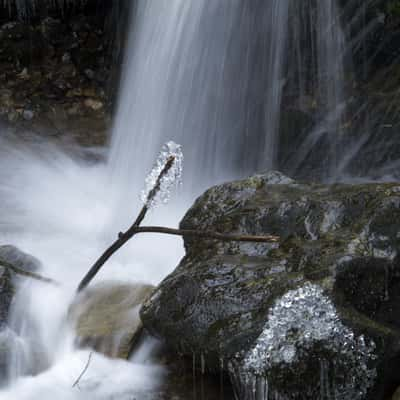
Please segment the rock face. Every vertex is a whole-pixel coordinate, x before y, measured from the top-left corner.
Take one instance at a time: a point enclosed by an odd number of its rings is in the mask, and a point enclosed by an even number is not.
[[[0,327],[2,327],[7,321],[9,309],[14,293],[16,283],[23,278],[1,265],[1,261],[4,261],[20,269],[30,272],[37,270],[40,264],[37,259],[21,251],[13,245],[4,245],[0,247]]]
[[[113,282],[108,282],[96,285],[87,289],[79,296],[71,307],[70,312],[70,317],[73,322],[76,331],[78,344],[81,346],[89,346],[108,356],[127,359],[132,349],[142,330],[142,325],[139,315],[139,308],[146,297],[150,295],[154,287],[149,285],[137,284],[138,285]]]
[[[120,54],[112,54],[117,47],[112,32],[107,31],[101,19],[78,16],[62,19],[45,16],[33,21],[9,21],[0,25],[0,122],[20,135],[30,131],[58,138],[67,135],[83,145],[100,145],[104,144],[110,121],[110,105],[114,94],[110,88],[115,86],[117,71],[116,61]]]
[[[37,259],[23,252],[16,247],[11,245],[0,246],[0,387],[6,382],[7,368],[10,356],[10,350],[13,346],[14,334],[7,326],[7,322],[11,303],[17,286],[21,281],[25,279],[24,277],[15,273],[1,264],[2,261],[22,270],[33,272],[39,268],[40,264]]]
[[[400,324],[399,320],[400,260],[398,253],[400,248],[400,184],[326,185],[309,185],[297,183],[275,172],[213,187],[200,197],[182,220],[180,227],[190,229],[209,229],[224,233],[275,234],[281,237],[280,244],[232,243],[185,238],[186,255],[174,272],[163,281],[142,308],[141,315],[145,327],[180,352],[188,355],[197,354],[211,370],[223,365],[231,374],[240,398],[252,398],[253,388],[262,394],[267,380],[269,391],[285,399],[381,399],[391,395],[400,382]]]

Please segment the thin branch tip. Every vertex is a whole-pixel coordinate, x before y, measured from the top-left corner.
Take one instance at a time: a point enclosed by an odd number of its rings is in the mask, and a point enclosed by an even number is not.
[[[142,208],[135,221],[129,229],[125,232],[119,232],[117,240],[108,248],[104,252],[87,273],[78,286],[77,291],[80,292],[88,285],[108,259],[129,240],[135,235],[141,233],[157,233],[184,236],[191,236],[199,238],[228,241],[274,243],[279,241],[279,237],[272,235],[251,235],[229,234],[224,234],[212,231],[206,231],[191,229],[177,229],[155,226],[148,226],[142,227],[140,226],[144,219],[151,205],[153,200],[161,188],[162,179],[172,167],[175,160],[175,155],[170,155],[158,176],[153,188],[149,192]]]

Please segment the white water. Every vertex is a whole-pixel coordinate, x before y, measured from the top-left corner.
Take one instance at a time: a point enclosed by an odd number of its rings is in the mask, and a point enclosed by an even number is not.
[[[13,355],[10,361],[9,386],[0,392],[0,400],[49,398],[72,399],[90,398],[97,399],[109,399],[117,395],[139,393],[149,393],[161,383],[164,372],[160,366],[144,362],[111,361],[97,354],[93,358],[88,371],[82,379],[81,389],[72,388],[73,383],[85,366],[89,353],[73,348],[73,333],[65,321],[66,312],[78,283],[93,262],[109,244],[110,199],[107,193],[108,170],[105,165],[90,166],[72,158],[56,148],[48,145],[34,145],[34,149],[20,143],[6,143],[2,140],[0,164],[0,196],[3,200],[0,220],[1,244],[12,243],[40,259],[43,265],[41,273],[63,283],[62,288],[54,288],[45,284],[28,282],[20,290],[14,303],[9,324],[13,330],[14,342]],[[96,279],[116,279],[157,283],[175,266],[182,253],[180,240],[168,238],[159,239],[153,236],[149,245],[149,238],[138,239],[110,260]],[[176,221],[176,217],[165,217],[157,216],[157,221],[168,225]],[[138,198],[132,209],[132,219],[141,204]],[[151,251],[152,246],[156,246],[157,252]]]

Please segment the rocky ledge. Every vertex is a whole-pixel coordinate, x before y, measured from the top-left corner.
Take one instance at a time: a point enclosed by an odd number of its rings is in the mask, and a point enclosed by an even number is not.
[[[66,137],[84,145],[103,145],[106,139],[106,133],[110,123],[111,100],[113,93],[110,88],[116,86],[118,72],[116,62],[117,54],[113,54],[107,39],[107,33],[96,19],[80,15],[64,20],[48,17],[29,22],[23,21],[11,21],[0,25],[0,116],[1,130],[7,127],[21,135],[29,131],[43,136]]]
[[[210,229],[223,233],[272,234],[281,236],[279,244],[224,243],[211,240],[199,241],[184,237],[186,254],[175,271],[164,280],[141,309],[141,317],[145,327],[154,335],[162,338],[178,352],[195,358],[212,371],[221,368],[229,372],[240,398],[249,398],[257,392],[262,394],[267,390],[283,399],[312,399],[339,398],[343,400],[389,398],[400,383],[400,318],[400,257],[400,183],[347,185],[343,184],[329,185],[298,183],[276,172],[212,187],[198,199],[182,220],[181,228]]]
[[[23,252],[16,247],[11,245],[1,245],[0,248],[0,387],[6,383],[8,370],[8,366],[11,355],[11,351],[15,346],[15,333],[8,328],[7,325],[10,309],[15,292],[18,286],[22,284],[25,280],[24,275],[15,273],[15,268],[21,271],[34,272],[40,267],[40,262],[35,258],[30,255]],[[11,265],[12,269],[7,267]]]

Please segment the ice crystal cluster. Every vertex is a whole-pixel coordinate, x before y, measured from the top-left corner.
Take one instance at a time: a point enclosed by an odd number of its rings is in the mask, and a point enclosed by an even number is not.
[[[331,358],[327,361],[336,367],[343,374],[344,378],[332,385],[337,396],[342,400],[353,399],[351,400],[361,399],[373,382],[376,372],[368,366],[369,361],[374,358],[373,354],[375,347],[373,342],[367,342],[363,336],[356,337],[350,329],[343,325],[331,300],[325,295],[320,287],[314,284],[308,283],[299,288],[288,292],[276,302],[269,312],[268,320],[254,347],[245,356],[242,366],[245,373],[255,376],[264,376],[268,379],[269,372],[276,367],[283,369],[298,365],[312,352],[317,352],[321,362],[325,354]]]
[[[159,204],[164,204],[168,202],[170,198],[172,189],[180,185],[182,180],[183,160],[182,146],[172,141],[170,141],[164,144],[155,164],[149,175],[145,178],[145,188],[141,193],[141,199],[143,203],[148,205],[151,208]],[[155,187],[157,180],[167,161],[171,156],[175,158],[172,166],[162,178],[159,190],[155,196],[148,203],[148,196],[151,190]]]

